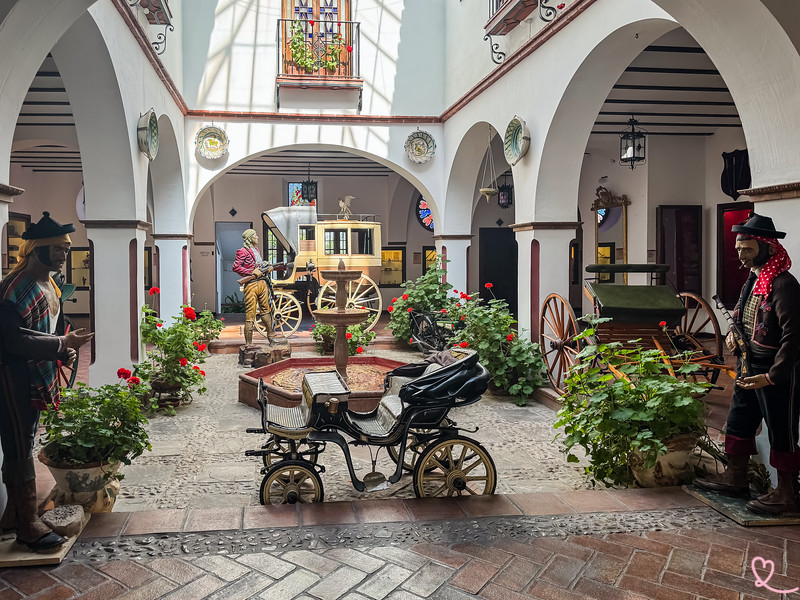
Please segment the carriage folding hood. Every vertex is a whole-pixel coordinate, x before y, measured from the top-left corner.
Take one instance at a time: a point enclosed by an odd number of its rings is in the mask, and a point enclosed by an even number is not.
[[[290,207],[279,207],[262,212],[262,219],[279,242],[293,257],[297,254],[299,245],[299,225],[316,225],[317,221],[316,207],[310,206],[292,206]]]

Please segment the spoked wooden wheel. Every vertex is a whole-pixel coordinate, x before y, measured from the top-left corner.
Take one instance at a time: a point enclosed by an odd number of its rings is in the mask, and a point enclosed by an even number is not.
[[[382,302],[378,287],[373,280],[363,274],[360,278],[346,283],[347,287],[346,309],[358,309],[366,311],[369,315],[364,324],[364,330],[371,330],[377,322],[381,314]],[[336,282],[328,281],[321,289],[317,301],[317,307],[321,309],[336,308]]]
[[[279,462],[267,471],[261,484],[260,493],[261,504],[267,505],[323,502],[324,493],[321,479],[311,463],[303,460],[290,460]]]
[[[277,290],[273,292],[273,311],[272,315],[273,323],[273,327],[276,334],[288,338],[299,328],[302,317],[302,307],[299,301],[292,295],[285,292]],[[255,325],[256,329],[263,337],[267,337],[267,332],[260,318],[255,320]]]
[[[64,365],[61,360],[57,362],[57,382],[60,387],[68,388],[72,388],[76,379],[80,353],[80,349],[75,349],[76,356],[74,361],[70,366]],[[64,335],[70,332],[73,328],[72,322],[65,316],[65,328]]]
[[[681,292],[679,296],[687,310],[686,314],[682,319],[680,325],[675,329],[675,334],[685,334],[697,340],[713,333],[715,339],[709,342],[709,350],[719,357],[723,357],[723,337],[715,314],[708,303],[700,296],[691,292]],[[710,324],[711,331],[706,330]]]
[[[297,440],[289,439],[274,435],[270,436],[261,448],[270,452],[262,456],[263,463],[265,467],[270,467],[284,460],[294,460],[303,459],[316,465],[318,458],[318,451],[316,445],[312,446],[305,439]]]
[[[486,450],[477,441],[461,436],[453,438],[433,440],[425,449],[416,462],[413,476],[414,490],[417,497],[425,497],[493,494],[496,486],[496,469],[492,459]]]
[[[403,459],[403,469],[410,472],[414,470],[417,460],[424,450],[426,442],[422,440],[430,440],[433,433],[437,433],[439,429],[413,429],[409,429],[406,441],[406,450]],[[399,444],[395,446],[387,446],[387,452],[394,463],[397,464],[399,460]],[[440,424],[438,428],[449,427],[454,424],[446,418]]]
[[[577,361],[576,357],[580,350],[580,345],[574,339],[578,332],[577,322],[573,310],[569,304],[561,295],[553,293],[547,297],[542,308],[540,318],[540,346],[547,369],[548,376],[555,390],[560,394],[565,393],[566,389],[564,382],[570,368]]]

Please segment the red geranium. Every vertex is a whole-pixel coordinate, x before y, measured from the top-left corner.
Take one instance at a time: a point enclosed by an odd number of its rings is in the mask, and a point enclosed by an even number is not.
[[[314,20],[309,20],[308,23],[312,26],[314,26],[315,22]]]
[[[413,338],[409,338],[409,344],[413,344],[414,342]]]
[[[149,291],[149,295],[152,296],[155,294],[156,294],[160,293],[160,289],[157,287],[151,287]]]
[[[346,339],[352,339],[353,336],[352,333],[348,332],[346,334]]]
[[[409,307],[407,311],[408,313],[409,311],[409,313],[413,311],[413,308],[411,307]]]
[[[130,378],[132,374],[133,373],[129,370],[124,368],[120,368],[117,372],[117,377],[126,380]]]
[[[659,321],[659,326],[663,328],[664,326],[665,328],[667,324],[666,321],[661,321],[660,323]]]
[[[402,297],[403,300],[408,300],[408,296],[407,294],[403,294]]]
[[[356,353],[360,354],[364,352],[363,348],[359,346],[356,350]]]
[[[441,311],[440,312],[444,314],[447,314],[447,309],[441,309]]]
[[[353,49],[351,45],[348,45],[347,48],[347,52],[350,53],[351,53]]]
[[[139,378],[135,376],[131,376],[128,380],[128,385],[130,386],[137,385],[141,383],[141,381]]]
[[[465,348],[469,347],[469,343],[465,341],[464,341],[459,344],[459,345],[461,348]]]
[[[207,346],[206,344],[200,344],[198,348],[198,350],[202,352],[206,350]]]
[[[162,323],[158,323],[157,322],[156,327],[160,328],[164,326],[163,325]]]
[[[194,346],[197,348],[199,347],[199,343],[197,341],[193,341],[192,344]]]
[[[393,297],[395,298],[392,298],[392,303],[395,303],[397,301],[397,297]]]
[[[393,312],[394,308],[395,307],[391,306],[387,308],[387,310],[389,313]]]
[[[195,311],[192,307],[188,306],[187,306],[183,308],[183,312],[184,316],[187,320],[194,321],[196,320],[196,315]]]
[[[204,378],[206,375],[205,371],[201,370],[200,369],[200,373]]]
[[[487,289],[491,289],[493,286],[493,284],[488,282],[487,282],[484,287]]]
[[[193,365],[192,369],[196,370],[200,370],[199,366],[195,365]]]
[[[182,367],[187,365],[188,363],[188,362],[187,358],[183,357],[179,359],[179,363]]]
[[[514,333],[507,335],[507,341],[512,341],[514,337]]]

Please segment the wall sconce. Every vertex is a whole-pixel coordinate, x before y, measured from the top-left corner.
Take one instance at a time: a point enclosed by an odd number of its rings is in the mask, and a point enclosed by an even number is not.
[[[620,155],[619,162],[624,166],[629,166],[633,171],[638,163],[644,164],[646,161],[646,130],[637,127],[639,122],[632,116],[628,123],[629,129],[623,130],[620,134]]]

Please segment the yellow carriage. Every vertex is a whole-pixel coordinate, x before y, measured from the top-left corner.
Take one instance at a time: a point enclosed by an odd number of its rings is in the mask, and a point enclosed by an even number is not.
[[[348,269],[363,271],[361,277],[348,283],[346,308],[362,309],[369,314],[364,327],[370,329],[376,324],[381,314],[382,302],[378,285],[381,269],[381,224],[374,220],[374,215],[353,215],[348,213],[345,218],[332,218],[319,220],[315,207],[308,206],[277,207],[262,213],[264,228],[264,256],[270,258],[271,262],[286,262],[287,268],[282,271],[273,271],[271,282],[273,289],[273,324],[276,332],[288,337],[300,327],[304,305],[309,312],[318,308],[331,308],[335,306],[336,282],[324,280],[321,271],[336,270],[341,259]],[[258,318],[255,325],[261,335],[266,336],[266,332]]]

